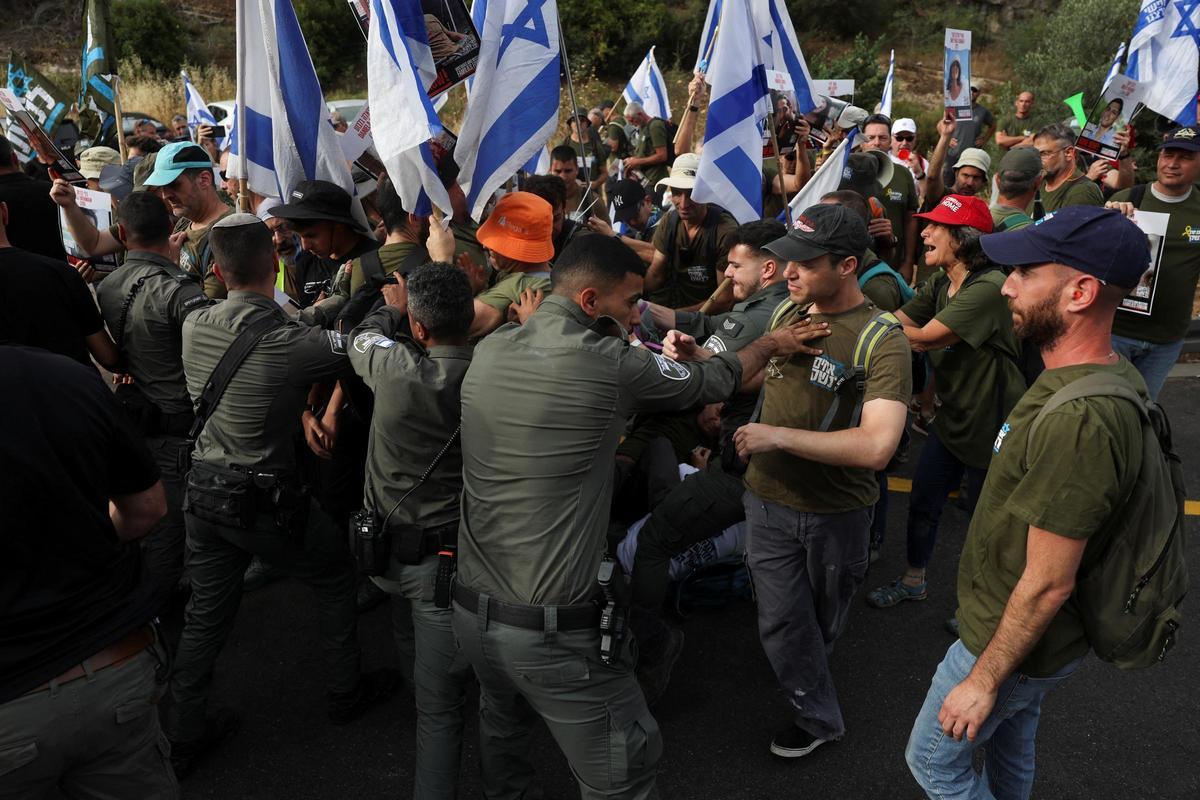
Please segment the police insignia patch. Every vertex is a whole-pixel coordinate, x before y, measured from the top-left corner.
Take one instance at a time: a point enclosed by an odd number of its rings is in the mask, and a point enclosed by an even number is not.
[[[332,352],[343,355],[346,351],[345,338],[340,332],[332,331],[325,331]]]
[[[680,381],[690,379],[690,370],[682,364],[655,353],[653,357],[661,374],[668,379]]]
[[[728,349],[725,342],[717,335],[712,335],[705,341],[704,348],[714,353],[719,353],[726,352]]]
[[[386,348],[394,345],[395,341],[378,333],[373,333],[369,332],[360,334],[353,339],[353,346],[356,351],[361,354],[365,354],[370,347],[375,346]]]

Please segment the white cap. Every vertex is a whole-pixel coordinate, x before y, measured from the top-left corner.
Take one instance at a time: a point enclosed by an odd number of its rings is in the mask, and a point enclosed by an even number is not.
[[[836,123],[842,130],[849,130],[858,126],[870,116],[866,110],[856,106],[848,105],[843,109],[838,118]]]
[[[987,175],[990,171],[991,163],[990,155],[985,151],[979,148],[967,148],[960,155],[953,167],[955,169],[966,166],[974,167],[979,169]]]
[[[906,132],[916,134],[917,130],[915,121],[910,118],[899,118],[894,121],[892,127],[891,131],[893,135],[902,132]]]
[[[278,198],[270,197],[265,197],[260,202],[255,212],[259,219],[265,222],[268,218],[272,216],[271,210],[283,204]]]

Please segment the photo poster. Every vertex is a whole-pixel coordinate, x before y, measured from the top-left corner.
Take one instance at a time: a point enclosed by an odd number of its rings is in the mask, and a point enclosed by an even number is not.
[[[797,135],[795,109],[797,105],[796,96],[789,83],[789,89],[772,89],[770,93],[771,107],[776,134],[780,152],[787,153],[795,149]],[[763,158],[768,159],[776,156],[769,126],[763,125]]]
[[[1170,214],[1137,210],[1133,221],[1146,233],[1149,242],[1151,255],[1147,270],[1143,274],[1136,287],[1121,301],[1120,310],[1142,315],[1149,316],[1152,312],[1161,260],[1166,238]]]
[[[429,98],[434,98],[470,77],[476,71],[480,49],[480,37],[464,0],[420,0],[429,42],[435,64],[436,76],[428,90]],[[370,20],[370,0],[346,0],[362,32],[366,38]]]
[[[15,121],[24,132],[30,144],[38,154],[40,160],[47,164],[57,175],[70,183],[87,183],[85,179],[76,167],[74,161],[61,152],[47,133],[25,108],[20,98],[7,88],[0,88],[0,99],[10,119],[10,124]]]
[[[945,52],[943,82],[944,107],[958,121],[973,119],[970,91],[970,66],[971,32],[967,30],[953,29],[946,28],[945,33]]]
[[[805,119],[810,123],[810,143],[814,149],[822,149],[828,140],[828,131],[834,127],[844,110],[850,105],[847,101],[831,96],[819,95],[816,99],[817,106],[811,111],[804,114]]]
[[[1145,87],[1127,76],[1117,75],[1089,114],[1088,123],[1083,127],[1075,147],[1091,155],[1115,161],[1119,155],[1120,147],[1115,140],[1115,136],[1128,127],[1130,118],[1145,94]]]
[[[98,230],[103,231],[108,230],[114,223],[112,195],[105,192],[76,188],[76,203],[85,216],[89,217]],[[61,239],[67,254],[76,258],[88,261],[96,271],[110,272],[120,266],[116,255],[91,256],[79,246],[70,233],[64,209],[58,208]]]

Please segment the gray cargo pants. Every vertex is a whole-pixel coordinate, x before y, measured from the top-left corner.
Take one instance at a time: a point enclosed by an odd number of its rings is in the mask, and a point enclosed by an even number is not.
[[[181,795],[169,759],[169,747],[160,727],[157,702],[164,688],[156,682],[156,668],[168,658],[161,642],[118,665],[110,666],[68,683],[18,697],[0,706],[0,799],[19,800],[46,795],[55,785],[68,797],[95,800],[173,800]]]
[[[338,533],[326,515],[315,507],[310,512],[308,528],[302,541],[275,528],[273,515],[259,515],[256,528],[244,529],[213,524],[185,511],[188,551],[188,568],[192,589],[170,686],[172,700],[167,731],[174,742],[197,740],[204,732],[206,701],[217,659],[233,627],[242,596],[243,575],[252,557],[257,556],[308,584],[317,596],[320,639],[325,658],[329,692],[341,694],[355,691],[358,687],[360,652],[357,640],[356,571],[345,536]]]
[[[453,626],[462,651],[474,668],[480,685],[480,749],[484,796],[490,800],[515,800],[524,796],[534,776],[529,742],[536,717],[541,716],[569,763],[584,800],[611,798],[638,800],[658,797],[655,768],[662,752],[662,737],[633,673],[635,655],[629,638],[620,663],[611,667],[599,661],[599,629],[569,631],[531,630],[498,623],[454,603]]]
[[[834,514],[811,514],[765,501],[747,491],[744,500],[748,524],[747,559],[757,599],[760,640],[778,679],[796,711],[795,723],[814,736],[828,740],[842,737],[845,727],[828,663],[835,642],[847,625],[851,600],[866,575],[872,507]]]
[[[401,658],[401,670],[414,691],[417,714],[416,756],[414,798],[420,800],[457,797],[466,689],[471,676],[470,666],[456,644],[451,624],[452,610],[435,607],[433,601],[438,555],[428,555],[417,566],[392,562],[386,578],[373,579],[391,598],[394,634]]]
[[[186,534],[182,507],[185,484],[185,474],[182,468],[184,456],[188,447],[187,439],[171,436],[151,436],[144,439],[159,469],[166,496],[167,513],[141,541],[146,567],[164,586],[173,590],[179,583],[184,571]]]

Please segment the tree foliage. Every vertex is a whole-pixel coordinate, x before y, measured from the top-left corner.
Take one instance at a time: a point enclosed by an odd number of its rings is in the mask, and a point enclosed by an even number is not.
[[[188,36],[175,11],[162,0],[118,0],[112,6],[110,18],[110,33],[121,60],[131,60],[137,58],[146,69],[161,75],[169,75],[177,72],[187,56]]]
[[[352,12],[343,0],[293,0],[293,4],[312,59],[315,70],[324,92],[328,95],[339,89],[361,92],[365,97],[366,48],[365,41]]]
[[[870,109],[880,100],[886,76],[886,64],[881,64],[882,38],[873,40],[861,33],[855,36],[850,48],[836,55],[831,55],[825,48],[807,59],[810,72],[814,79],[853,79],[855,83],[855,105]]]

